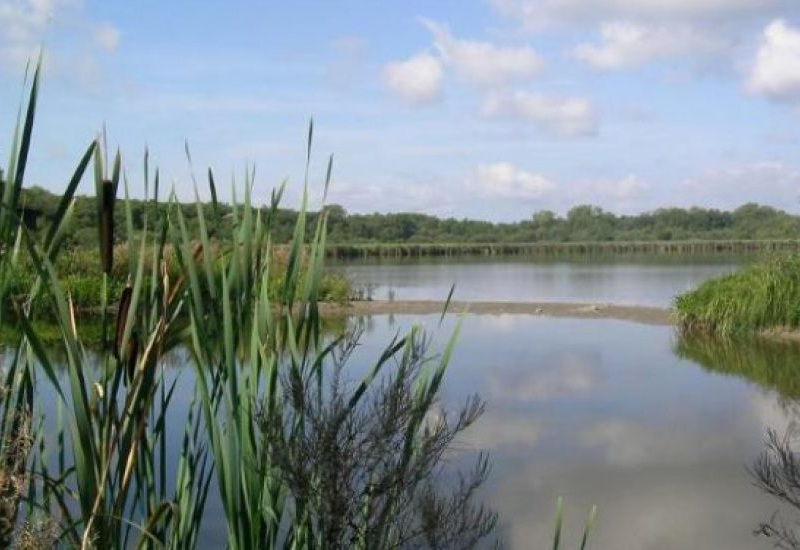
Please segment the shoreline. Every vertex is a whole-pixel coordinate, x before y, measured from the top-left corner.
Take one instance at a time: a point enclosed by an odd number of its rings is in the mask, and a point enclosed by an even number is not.
[[[645,324],[665,326],[674,324],[671,309],[655,307],[601,303],[547,302],[451,301],[449,305],[449,313],[467,312],[471,314],[486,315],[529,315],[564,318],[603,319],[625,320]],[[440,314],[446,302],[433,300],[405,300],[379,301],[355,301],[345,305],[320,304],[323,315],[330,316],[406,314],[414,315]]]

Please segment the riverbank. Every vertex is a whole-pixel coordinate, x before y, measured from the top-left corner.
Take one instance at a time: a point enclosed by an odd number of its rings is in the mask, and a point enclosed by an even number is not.
[[[516,314],[521,315],[538,315],[552,317],[610,319],[624,320],[654,325],[673,325],[672,310],[665,308],[594,303],[550,302],[452,301],[449,305],[449,311],[453,313],[466,312],[473,314],[498,315]],[[355,301],[346,305],[322,304],[321,309],[322,316],[335,316],[397,314],[421,315],[441,313],[445,305],[444,301],[422,300],[396,300],[394,301]]]

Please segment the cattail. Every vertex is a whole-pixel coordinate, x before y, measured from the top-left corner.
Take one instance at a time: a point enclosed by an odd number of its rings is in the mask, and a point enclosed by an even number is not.
[[[126,363],[126,370],[129,381],[132,381],[134,377],[136,369],[136,364],[139,352],[139,343],[137,333],[133,331],[130,338],[130,343],[128,347],[128,354]]]
[[[122,352],[121,348],[127,321],[128,312],[131,304],[132,293],[132,289],[130,285],[127,285],[123,291],[118,305],[115,332],[113,351],[115,358],[119,361],[122,356]]]
[[[107,275],[111,273],[113,262],[114,222],[114,211],[115,193],[113,181],[105,180],[102,183],[100,202],[100,249],[103,272]]]

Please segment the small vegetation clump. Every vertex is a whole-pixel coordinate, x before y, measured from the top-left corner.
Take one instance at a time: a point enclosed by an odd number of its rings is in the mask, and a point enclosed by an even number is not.
[[[707,281],[694,290],[678,296],[675,301],[675,307],[680,327],[685,331],[712,333],[723,335],[751,333],[777,329],[797,329],[800,325],[800,256],[780,256],[750,265],[735,273]]]

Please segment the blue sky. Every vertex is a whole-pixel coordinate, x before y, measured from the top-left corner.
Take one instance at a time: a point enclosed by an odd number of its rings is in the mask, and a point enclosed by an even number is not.
[[[121,146],[133,194],[141,193],[141,158],[145,145],[181,197],[191,197],[192,187],[183,151],[187,139],[198,171],[212,165],[221,181],[256,165],[255,198],[266,201],[273,186],[288,177],[290,203],[296,203],[302,184],[305,133],[310,116],[315,119],[314,194],[318,196],[328,154],[336,155],[331,200],[354,212],[409,211],[500,220],[522,219],[545,207],[562,213],[575,204],[592,203],[617,212],[636,212],[670,205],[732,208],[750,200],[800,211],[800,4],[794,0],[513,0],[218,2],[109,2],[70,0],[0,0],[0,125],[10,131],[19,101],[25,61],[45,44],[46,65],[30,181],[54,190],[63,186],[86,145],[106,123],[110,145]]]

